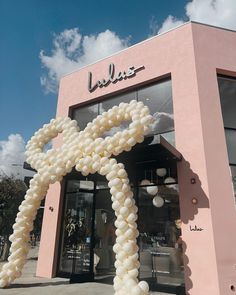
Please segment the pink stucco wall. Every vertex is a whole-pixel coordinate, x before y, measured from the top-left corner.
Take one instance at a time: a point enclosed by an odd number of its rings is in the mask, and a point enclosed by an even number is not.
[[[57,116],[67,116],[69,107],[76,104],[103,96],[171,74],[172,82],[176,138],[176,147],[182,154],[184,159],[178,166],[178,173],[180,192],[181,217],[184,223],[183,228],[183,238],[185,246],[185,280],[188,294],[195,295],[203,294],[212,295],[229,295],[234,293],[229,289],[231,285],[236,286],[236,252],[233,247],[236,243],[236,237],[234,233],[236,226],[236,213],[235,209],[222,121],[220,107],[216,71],[226,71],[236,72],[236,33],[195,23],[189,23],[167,33],[145,41],[119,53],[64,77],[61,81],[58,101]],[[45,211],[37,272],[38,276],[50,277],[55,275],[59,236],[61,198],[60,193],[60,184],[51,187],[46,199]],[[107,69],[110,61],[116,65],[117,70],[125,70],[130,66],[137,66],[144,65],[146,69],[137,73],[135,77],[108,86],[90,93],[87,88],[88,71],[92,72],[96,80],[107,76]],[[201,232],[190,231],[190,225],[204,228]],[[193,196],[199,200],[197,206],[190,203]],[[191,184],[191,178],[195,178],[197,183]],[[50,205],[54,208],[53,212],[47,209]],[[55,145],[60,144],[58,140]]]
[[[236,285],[236,253],[233,246],[236,242],[235,228],[236,226],[236,210],[233,199],[232,185],[229,172],[227,151],[224,136],[223,122],[221,116],[219,96],[216,74],[216,68],[219,73],[224,71],[225,75],[229,71],[236,73],[236,33],[208,27],[194,25],[193,30],[194,46],[196,62],[196,70],[200,102],[201,118],[203,128],[203,137],[206,161],[206,169],[208,185],[208,193],[210,201],[211,214],[215,244],[216,258],[220,290],[220,294],[233,294],[228,285]]]

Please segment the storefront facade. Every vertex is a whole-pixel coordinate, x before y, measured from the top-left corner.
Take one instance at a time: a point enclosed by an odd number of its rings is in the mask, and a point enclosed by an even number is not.
[[[236,287],[236,254],[234,250],[236,221],[234,192],[232,184],[236,162],[234,150],[236,140],[234,133],[236,127],[235,110],[236,45],[236,33],[196,23],[188,23],[165,34],[152,38],[64,77],[61,81],[58,100],[57,117],[68,116],[78,121],[81,130],[98,115],[115,105],[133,100],[141,101],[148,106],[155,120],[149,133],[143,143],[136,146],[129,152],[120,154],[117,159],[125,164],[139,210],[138,216],[140,268],[140,278],[149,281],[152,289],[176,293],[186,290],[186,294],[196,295],[201,294],[234,294]],[[114,258],[112,247],[115,239],[112,224],[115,218],[105,178],[95,174],[84,177],[73,170],[62,182],[51,186],[46,199],[37,270],[37,275],[45,277],[66,276],[78,281],[92,281],[93,279],[112,278]],[[161,198],[154,200],[156,187]],[[59,138],[54,141],[54,146],[61,145]],[[160,168],[165,168],[166,174],[161,174]],[[149,183],[141,182],[148,178]]]

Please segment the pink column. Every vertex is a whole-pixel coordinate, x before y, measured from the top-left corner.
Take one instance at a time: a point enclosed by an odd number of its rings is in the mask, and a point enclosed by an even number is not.
[[[55,184],[50,186],[48,193],[46,197],[41,236],[41,241],[44,242],[40,245],[39,252],[36,275],[39,276],[49,278],[56,276],[56,266],[58,250],[58,246],[59,234],[61,218],[60,219],[61,213],[61,185],[58,183]]]
[[[232,250],[236,242],[235,230],[236,226],[236,214],[229,170],[228,161],[216,74],[216,68],[236,68],[236,60],[232,60],[232,50],[236,43],[235,34],[233,39],[229,32],[192,24],[194,45],[193,59],[187,60],[184,66],[179,67],[172,73],[176,139],[176,147],[183,155],[184,161],[178,165],[178,173],[180,192],[181,215],[183,220],[183,235],[185,254],[185,268],[186,286],[188,294],[195,295],[203,294],[212,295],[227,295],[234,294],[230,287],[236,286],[236,253]],[[191,203],[193,196],[199,201],[196,205]],[[227,37],[229,41],[219,45],[219,39],[226,41]],[[190,230],[196,227],[203,230],[196,231]],[[231,55],[231,63],[225,62],[229,57]],[[192,184],[190,179],[194,179],[196,183]],[[221,46],[223,50],[215,50]]]
[[[181,217],[183,221],[182,232],[184,253],[185,275],[185,281],[187,294],[196,295],[202,294],[213,295],[220,295],[219,290],[213,231],[211,210],[209,206],[210,199],[207,174],[205,149],[203,139],[203,134],[199,101],[198,88],[195,69],[193,64],[188,71],[182,68],[172,74],[173,91],[175,122],[176,142],[176,146],[183,156],[183,160],[178,165],[178,177],[180,193],[180,201]],[[193,197],[197,198],[198,204],[194,206],[191,202]],[[201,231],[191,231],[189,227],[194,228],[204,229]],[[191,184],[192,177],[196,182],[195,184]]]

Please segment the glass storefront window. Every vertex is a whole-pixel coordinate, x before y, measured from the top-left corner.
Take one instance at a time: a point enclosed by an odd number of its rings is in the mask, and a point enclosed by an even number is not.
[[[72,118],[77,121],[81,131],[82,130],[83,130],[90,121],[91,123],[93,119],[97,117],[99,113],[98,105],[97,103],[88,106],[76,108],[74,109],[72,114]]]
[[[229,162],[231,170],[232,176],[232,180],[234,191],[234,196],[236,193],[236,187],[234,177],[236,170],[234,165],[236,165],[236,108],[236,79],[228,77],[224,77],[218,76],[218,83],[220,96],[221,108],[223,120],[225,131],[226,142],[227,146]],[[235,201],[236,203],[236,198]]]
[[[86,184],[86,181],[72,180],[68,180],[65,198],[66,203],[65,203],[63,228],[62,237],[62,245],[60,258],[59,271],[65,273],[72,274],[86,274],[91,272],[91,247],[93,203],[93,191],[94,187],[93,182],[89,181]]]
[[[155,84],[156,85],[146,87],[142,89],[138,90],[138,100],[143,102],[145,105],[149,107],[151,113],[156,121],[152,125],[152,129],[151,134],[159,134],[174,130],[173,104],[172,103],[172,94],[171,79],[163,82]]]
[[[173,146],[175,146],[175,133],[174,131],[170,131],[168,132],[162,133],[161,136]]]
[[[78,121],[81,130],[85,128],[88,122],[92,121],[98,114],[101,114],[116,105],[118,105],[122,102],[128,103],[132,100],[137,100],[142,102],[150,108],[150,112],[153,116],[155,120],[151,127],[150,133],[146,136],[148,136],[156,134],[160,134],[166,138],[172,145],[175,145],[174,126],[174,120],[172,98],[172,91],[171,80],[164,80],[156,83],[139,89],[114,96],[103,101],[99,103],[84,107],[74,109],[72,114],[72,118]],[[103,137],[106,136],[110,136],[117,132],[127,128],[130,122],[123,122],[119,127],[114,127],[110,130],[104,133]]]
[[[236,202],[236,166],[232,166],[232,164],[230,167],[232,180],[233,192],[234,190],[235,204]]]
[[[123,102],[125,103],[129,103],[132,100],[136,100],[136,94],[133,90],[132,92],[130,92],[115,96],[114,97],[103,101],[99,103],[99,114],[101,114],[106,111],[107,111],[111,108],[116,105],[118,105]]]
[[[229,161],[230,164],[236,164],[236,130],[229,129],[225,129],[225,133],[227,146]]]
[[[116,237],[115,231],[116,229],[114,223],[116,218],[114,210],[112,209],[112,205],[110,193],[109,188],[107,185],[107,181],[98,181],[96,184],[96,195],[95,218],[95,227],[94,236],[95,241],[94,245],[95,263],[94,265],[95,269],[96,278],[98,281],[104,278],[107,278],[115,274],[114,273],[115,269],[114,270],[115,255],[113,251],[113,247],[115,243]]]
[[[138,221],[138,225],[140,234],[139,238],[140,256],[140,278],[149,281],[151,281],[160,286],[166,285],[176,287],[184,284],[183,252],[182,247],[181,226],[182,222],[180,218],[179,205],[179,201],[177,185],[170,187],[161,184],[158,188],[158,193],[164,201],[159,208],[153,205],[153,196],[147,193],[147,187],[139,188],[138,201],[139,206]]]
[[[129,103],[132,100],[136,100],[136,93],[134,92],[128,92],[103,101],[100,103],[99,104],[99,114],[101,114],[106,111],[107,111],[113,107],[113,106],[118,105],[123,102],[125,103]],[[110,130],[104,133],[104,136],[111,136],[115,134],[116,132],[121,131],[128,127],[128,126],[130,122],[125,122],[120,125],[121,126],[114,127]]]
[[[132,165],[127,165],[130,159],[124,160],[128,175],[132,179],[130,183],[138,209],[138,217],[137,224],[140,235],[138,239],[140,267],[139,272],[140,280],[147,280],[150,285],[151,290],[174,292],[178,289],[184,289],[184,277],[181,229],[177,175],[176,162],[156,163],[150,153],[150,158],[140,163],[140,158],[133,160]],[[59,266],[59,275],[81,278],[88,274],[94,276],[97,282],[109,283],[113,280],[115,273],[115,255],[113,247],[116,240],[115,213],[113,209],[110,191],[106,178],[95,174],[95,178],[89,178],[85,180],[74,179],[66,180],[65,200]],[[152,187],[157,187],[153,193]],[[161,199],[161,204],[157,199]]]
[[[221,101],[222,117],[223,115],[224,126],[227,128],[236,128],[236,80],[234,79],[223,77],[218,77],[219,90],[220,94]]]

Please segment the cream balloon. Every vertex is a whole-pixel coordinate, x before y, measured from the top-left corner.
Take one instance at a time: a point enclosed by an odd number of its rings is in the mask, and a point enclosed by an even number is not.
[[[156,173],[159,177],[163,177],[166,176],[167,172],[167,169],[165,168],[158,168],[157,170],[156,168]]]
[[[153,196],[155,196],[158,192],[158,187],[156,186],[148,186],[147,188],[146,186],[147,193]],[[153,184],[152,182],[151,184]]]
[[[159,196],[155,196],[153,199],[153,204],[155,207],[159,207],[158,208],[163,206],[164,204],[164,199],[163,198]]]
[[[151,182],[147,179],[143,179],[140,183],[141,186],[150,185]]]
[[[147,283],[148,282],[142,281],[140,281],[138,285],[139,285],[139,286],[143,291],[143,292],[147,293],[149,291],[149,287]]]
[[[170,188],[174,188],[175,190],[176,186],[177,185],[173,184],[167,185],[170,183],[174,183],[177,181],[175,179],[171,177],[166,177],[168,178],[165,178],[164,182],[166,186]]]
[[[115,294],[119,295],[140,294],[144,295],[148,294],[148,289],[144,283],[138,284],[138,270],[139,266],[137,240],[138,234],[136,221],[138,208],[133,197],[125,167],[109,156],[118,154],[124,151],[129,151],[136,143],[144,141],[144,135],[148,130],[153,119],[149,114],[148,108],[141,103],[134,100],[129,103],[122,103],[94,119],[84,130],[79,132],[77,122],[67,118],[59,118],[53,119],[38,130],[27,144],[26,149],[27,162],[37,171],[30,183],[29,188],[17,214],[16,222],[13,226],[13,233],[10,237],[11,244],[9,260],[2,268],[0,275],[0,286],[4,287],[11,284],[15,278],[21,276],[21,271],[25,263],[29,249],[28,243],[29,233],[33,228],[33,222],[41,201],[47,192],[49,185],[61,180],[75,166],[76,170],[86,176],[91,173],[98,173],[106,176],[112,197],[112,206],[117,217],[115,224],[117,228],[116,232],[117,236],[114,248],[116,255],[116,276],[114,280]],[[62,132],[62,146],[44,153],[43,149],[45,144]],[[105,132],[125,121],[131,120],[130,125],[124,130],[112,136],[107,136],[104,140],[102,137]],[[132,281],[132,291],[129,287]],[[124,282],[132,279],[128,284]]]

